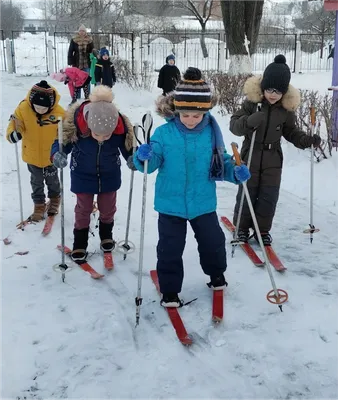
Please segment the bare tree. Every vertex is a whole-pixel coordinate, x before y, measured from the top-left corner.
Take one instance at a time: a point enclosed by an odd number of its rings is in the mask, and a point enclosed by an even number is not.
[[[230,61],[229,74],[236,75],[242,73],[251,73],[252,69],[251,64],[250,55],[254,53],[256,49],[258,37],[263,10],[264,0],[252,1],[221,1],[221,5],[223,20],[226,36],[226,41],[230,56]]]
[[[303,32],[309,33],[307,44],[303,39],[303,51],[314,52],[321,50],[320,58],[323,58],[323,51],[325,43],[325,39],[331,34],[333,39],[335,28],[335,13],[325,11],[323,5],[314,3],[313,6],[305,2],[302,8],[302,18],[295,19],[295,26]]]
[[[121,17],[122,5],[120,1],[116,0],[84,0],[80,1],[68,0],[49,0],[49,12],[50,16],[54,17],[57,28],[59,29],[67,26],[68,30],[74,30],[82,23],[89,26],[94,33],[109,28],[110,31],[113,23]]]
[[[23,14],[20,7],[14,5],[10,2],[1,1],[1,28],[4,32],[4,37],[11,37],[13,31],[17,30],[18,31],[22,30],[24,22]]]
[[[214,4],[214,0],[202,0],[204,1],[199,0],[195,1],[189,0],[179,2],[179,6],[183,9],[186,9],[189,13],[193,15],[199,23],[201,27],[201,32],[200,41],[203,54],[203,57],[206,58],[208,57],[208,52],[205,41],[206,27],[207,23],[212,15],[213,8]]]

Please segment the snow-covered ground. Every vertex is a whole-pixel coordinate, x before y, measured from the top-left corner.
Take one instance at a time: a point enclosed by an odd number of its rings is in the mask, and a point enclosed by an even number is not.
[[[62,283],[60,275],[53,271],[52,266],[61,260],[56,247],[60,242],[60,218],[56,220],[52,233],[47,237],[41,237],[42,224],[31,225],[23,232],[14,227],[20,220],[15,150],[4,138],[8,117],[38,78],[13,76],[2,73],[1,78],[1,223],[1,238],[9,237],[13,243],[7,246],[1,243],[2,321],[2,385],[1,398],[101,398],[158,398],[295,399],[302,398],[321,399],[338,397],[337,341],[338,337],[337,304],[338,293],[337,282],[338,261],[337,246],[337,154],[315,166],[315,226],[320,228],[311,246],[308,236],[302,233],[309,223],[309,152],[296,149],[290,144],[283,144],[285,159],[282,188],[272,233],[275,240],[274,247],[289,270],[283,275],[273,272],[278,287],[288,291],[289,299],[281,313],[277,307],[267,302],[265,297],[271,286],[267,271],[253,267],[239,248],[232,259],[228,232],[228,269],[226,275],[229,285],[226,292],[224,322],[215,328],[210,318],[211,295],[200,267],[194,239],[189,228],[185,255],[185,277],[182,297],[186,300],[199,299],[180,311],[189,332],[194,336],[196,344],[187,350],[178,341],[165,312],[159,305],[159,297],[149,277],[149,271],[156,266],[157,215],[153,210],[153,201],[155,174],[149,176],[148,185],[142,307],[140,325],[135,329],[135,299],[137,287],[138,249],[124,261],[121,254],[115,254],[115,270],[96,282],[76,266],[66,277],[66,283]],[[160,92],[134,92],[117,83],[114,89],[118,106],[134,122],[139,122],[146,110],[154,111],[154,100]],[[124,238],[128,198],[130,172],[123,162],[123,184],[118,193],[118,209],[114,231],[116,241]],[[136,172],[130,238],[139,247],[142,183],[142,175]],[[65,169],[65,211],[66,243],[72,245],[75,197],[69,190],[69,170]],[[331,83],[330,73],[293,76],[293,83],[299,87],[325,91]],[[231,217],[237,187],[221,182],[218,186],[218,214]],[[25,217],[32,211],[29,177],[26,165],[20,161]],[[89,262],[99,271],[103,271],[97,229],[90,239],[90,251],[96,251]],[[214,114],[222,127],[227,148],[235,138],[228,130],[228,118],[217,115],[215,109]],[[62,84],[55,84],[62,95],[61,105],[70,103],[67,88]],[[155,127],[164,122],[153,113]],[[30,251],[27,255],[15,255],[19,251]]]

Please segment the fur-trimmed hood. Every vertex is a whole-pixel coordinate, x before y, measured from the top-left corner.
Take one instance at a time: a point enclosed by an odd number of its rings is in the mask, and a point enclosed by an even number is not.
[[[243,91],[246,96],[248,101],[255,103],[259,103],[263,100],[264,96],[261,87],[262,76],[253,76],[246,81],[244,85]],[[289,85],[288,90],[286,94],[282,97],[281,101],[281,105],[288,111],[295,111],[298,107],[300,103],[300,91],[290,84]]]
[[[155,102],[157,114],[164,118],[171,118],[178,114],[179,113],[175,110],[174,101],[174,92],[171,92],[165,96],[161,95]],[[215,105],[216,105],[218,100],[216,95],[212,93],[211,98],[212,109]]]
[[[73,37],[72,39],[75,43],[80,44],[84,44],[88,45],[89,43],[93,42],[93,39],[91,35],[87,33],[83,36],[78,33],[76,33]]]
[[[77,109],[81,106],[81,102],[76,102],[71,106],[67,109],[63,123],[63,142],[65,146],[68,143],[75,143],[79,138],[77,129],[75,125],[74,116]],[[130,121],[126,115],[120,114],[127,128],[127,132],[125,142],[125,146],[128,152],[132,149],[133,145],[133,136],[134,134],[133,127]],[[88,128],[88,134],[83,136],[85,137],[90,135],[90,131]]]

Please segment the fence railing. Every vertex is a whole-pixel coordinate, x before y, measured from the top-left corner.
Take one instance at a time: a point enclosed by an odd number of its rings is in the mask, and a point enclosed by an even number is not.
[[[213,70],[228,71],[230,57],[224,38],[224,32],[190,32],[186,31],[179,32],[143,32],[137,37],[133,32],[118,32],[92,33],[94,40],[94,45],[98,48],[104,46],[108,48],[112,56],[128,61],[132,70],[137,73],[144,65],[148,70],[156,71],[164,65],[166,57],[171,53],[175,53],[177,66],[182,70],[190,66],[195,66],[205,70]],[[4,32],[1,30],[1,70],[12,70],[19,75],[45,75],[61,69],[68,65],[68,51],[69,45],[73,32],[55,32],[52,37],[45,31],[33,33],[17,31],[13,31],[9,42],[10,51],[6,51]],[[256,51],[252,56],[253,72],[262,72],[278,53],[285,54],[288,64],[293,72],[322,71],[332,70],[333,65],[332,59],[328,59],[331,47],[334,42],[334,35],[324,34],[259,34]],[[12,54],[9,61],[8,54]],[[13,68],[7,68],[10,64]]]
[[[2,30],[0,30],[0,38],[1,42],[0,53],[0,70],[3,71],[7,71],[6,59],[6,55],[5,38],[4,31]]]

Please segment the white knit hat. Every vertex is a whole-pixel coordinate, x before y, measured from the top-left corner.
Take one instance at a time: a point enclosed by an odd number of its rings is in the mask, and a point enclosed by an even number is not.
[[[78,30],[79,32],[82,31],[86,31],[87,33],[87,29],[85,25],[83,24],[81,24]]]

